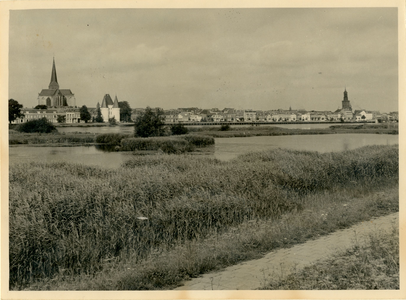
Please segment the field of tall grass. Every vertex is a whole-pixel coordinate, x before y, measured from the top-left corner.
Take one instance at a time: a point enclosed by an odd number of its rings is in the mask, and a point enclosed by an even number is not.
[[[219,267],[256,257],[265,251],[294,244],[353,224],[357,222],[398,210],[398,146],[370,146],[351,151],[321,154],[314,152],[279,150],[248,154],[228,162],[222,162],[212,158],[183,155],[137,156],[125,163],[120,170],[112,170],[65,163],[29,163],[10,166],[10,289],[18,289],[149,289],[165,289],[176,286],[182,280]],[[320,217],[321,213],[330,215],[328,220]]]

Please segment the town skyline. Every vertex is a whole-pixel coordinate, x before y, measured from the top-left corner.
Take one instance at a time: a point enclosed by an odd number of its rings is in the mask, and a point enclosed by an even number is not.
[[[176,10],[163,9],[97,10],[57,10],[11,11],[10,20],[9,96],[28,107],[36,107],[38,93],[49,84],[53,56],[55,60],[61,89],[71,89],[75,95],[77,106],[95,107],[105,94],[116,95],[120,101],[127,101],[132,108],[151,107],[174,109],[183,107],[252,109],[257,110],[294,109],[336,111],[340,106],[346,88],[354,110],[363,109],[387,112],[398,111],[397,8],[263,8],[258,9],[198,9]]]

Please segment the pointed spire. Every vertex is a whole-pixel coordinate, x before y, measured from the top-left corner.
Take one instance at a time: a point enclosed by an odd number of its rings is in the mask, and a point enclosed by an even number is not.
[[[100,107],[99,101],[98,103],[97,101],[96,109],[99,109]]]
[[[115,95],[114,105],[113,103],[113,108],[119,108],[118,101],[117,95],[116,97]]]
[[[49,89],[59,89],[59,85],[57,81],[57,77],[55,64],[55,60],[53,57],[53,64],[52,69],[51,80],[49,85]]]

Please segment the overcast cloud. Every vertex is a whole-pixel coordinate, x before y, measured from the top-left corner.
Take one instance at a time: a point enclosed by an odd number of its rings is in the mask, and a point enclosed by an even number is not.
[[[183,107],[257,109],[285,109],[334,110],[341,106],[344,88],[349,92],[349,98],[355,110],[362,108],[386,112],[398,110],[398,61],[397,8],[391,8],[277,8],[255,9],[124,9],[64,10],[26,10],[10,12],[9,96],[28,107],[36,106],[38,93],[49,85],[53,55],[55,59],[60,88],[70,88],[75,95],[78,106],[95,107],[105,94],[116,95],[120,101],[128,101],[133,108],[147,106],[169,108]]]

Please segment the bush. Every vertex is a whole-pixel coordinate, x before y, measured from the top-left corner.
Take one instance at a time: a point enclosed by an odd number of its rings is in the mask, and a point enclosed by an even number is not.
[[[222,126],[221,124],[220,131],[227,131],[231,129],[230,125],[228,124],[223,124]]]
[[[117,122],[114,116],[113,118],[109,118],[109,120],[108,121],[110,126],[114,126],[117,125]]]
[[[188,133],[188,129],[181,123],[179,123],[171,126],[171,128],[170,128],[173,135],[181,135],[186,134]]]
[[[40,119],[36,120],[29,121],[18,126],[14,129],[20,132],[32,133],[36,132],[41,133],[48,133],[52,132],[57,131],[56,127],[44,117]]]
[[[200,135],[187,135],[183,138],[191,144],[197,147],[203,147],[216,144],[214,138],[210,136]]]
[[[96,143],[99,143],[113,145],[120,145],[122,139],[127,138],[130,136],[128,134],[114,133],[105,133],[107,134],[103,134],[96,136]]]
[[[152,137],[150,138],[126,138],[121,141],[121,150],[124,151],[149,150],[161,150],[165,153],[179,153],[190,152],[194,150],[194,147],[187,141],[183,139],[177,138],[167,138],[169,137],[162,138],[158,138]]]

